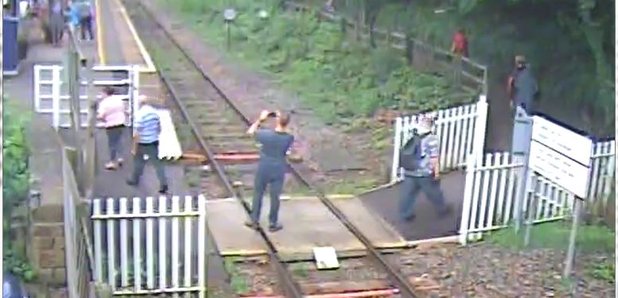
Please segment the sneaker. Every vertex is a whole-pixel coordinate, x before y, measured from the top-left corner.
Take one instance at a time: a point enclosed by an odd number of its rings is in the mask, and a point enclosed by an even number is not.
[[[110,170],[116,170],[117,168],[116,164],[113,162],[111,161],[105,164],[105,169]]]
[[[123,164],[124,160],[122,158],[118,158],[117,161],[117,165],[121,167]]]
[[[415,220],[416,216],[417,215],[412,214],[414,215],[412,215],[402,218],[403,221],[407,222],[411,222]]]
[[[280,230],[284,228],[283,227],[281,224],[270,224],[269,227],[269,231],[271,232],[275,232]]]
[[[245,221],[244,225],[252,229],[256,230],[258,228],[258,224],[250,220],[246,221]]]
[[[168,190],[168,186],[166,185],[162,185],[159,190],[159,194],[166,194]]]

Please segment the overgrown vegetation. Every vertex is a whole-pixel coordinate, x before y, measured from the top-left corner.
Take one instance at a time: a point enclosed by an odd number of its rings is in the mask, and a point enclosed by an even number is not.
[[[604,280],[614,282],[615,272],[614,252],[615,250],[615,233],[606,226],[584,224],[579,227],[576,240],[576,246],[579,254],[595,254],[607,257],[594,263],[586,265],[586,273],[595,278]],[[565,251],[568,246],[568,241],[571,230],[571,222],[563,221],[552,222],[534,225],[531,230],[529,248],[538,249],[551,249],[561,251]],[[524,249],[523,232],[516,234],[513,229],[502,229],[490,235],[488,241],[507,248]]]
[[[28,197],[30,184],[30,173],[28,163],[30,154],[30,150],[26,135],[28,124],[28,116],[19,108],[14,105],[5,103],[5,110],[3,114],[3,120],[4,124],[3,133],[3,163],[2,167],[4,180],[3,181],[3,262],[4,268],[27,281],[29,281],[35,278],[35,273],[25,257],[25,248],[20,245],[20,241],[13,241],[11,230],[13,217],[17,208],[24,206]]]
[[[210,1],[190,0],[179,2],[168,0],[160,0],[170,7],[179,11],[186,23],[193,27],[210,45],[226,46],[226,33],[221,12],[228,7],[234,7],[239,14],[231,27],[231,47],[230,54],[260,69],[272,73],[290,90],[297,93],[304,103],[327,123],[341,123],[351,118],[371,116],[378,108],[397,108],[411,112],[440,108],[472,99],[472,95],[455,90],[445,79],[415,71],[407,66],[404,56],[399,52],[385,48],[372,49],[365,44],[352,41],[338,23],[320,21],[311,13],[287,13],[281,10],[278,1]],[[263,9],[268,12],[268,18],[262,18],[257,15]]]
[[[470,57],[488,66],[490,79],[490,97],[499,97],[503,101],[506,77],[512,68],[514,55],[519,54],[525,55],[540,83],[540,107],[542,111],[601,136],[614,135],[614,82],[615,74],[614,63],[614,13],[615,0],[569,0],[565,1],[543,0],[480,1],[474,0],[335,0],[336,11],[351,20],[391,31],[400,31],[445,49],[450,47],[451,37],[457,29],[464,28],[469,39]],[[295,0],[302,3],[323,7],[325,0]]]

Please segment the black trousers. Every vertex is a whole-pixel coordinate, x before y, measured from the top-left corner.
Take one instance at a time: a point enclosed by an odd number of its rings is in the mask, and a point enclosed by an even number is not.
[[[162,161],[158,157],[158,147],[159,143],[157,140],[156,142],[144,144],[140,142],[137,146],[134,158],[134,166],[133,173],[130,179],[133,183],[138,183],[143,173],[144,167],[147,162],[151,162],[154,167],[161,186],[168,186],[165,174],[164,165]]]

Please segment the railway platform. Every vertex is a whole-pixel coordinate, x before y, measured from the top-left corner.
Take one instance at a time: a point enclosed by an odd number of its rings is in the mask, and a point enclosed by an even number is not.
[[[96,65],[140,65],[139,94],[149,97],[162,98],[166,95],[161,91],[155,67],[148,52],[143,46],[141,40],[134,27],[121,2],[117,0],[106,1],[95,0],[96,13],[99,17],[95,18],[97,31],[94,46],[96,55],[93,54]],[[97,163],[98,173],[93,192],[93,197],[137,197],[156,196],[159,185],[154,170],[148,165],[145,169],[141,184],[136,188],[126,185],[126,180],[132,169],[132,160],[130,152],[130,129],[125,130],[123,138],[123,151],[121,155],[126,163],[116,171],[104,171],[104,165],[107,160],[106,139],[104,130],[98,129],[96,133],[97,143],[100,149]],[[169,163],[166,168],[169,184],[169,192],[175,195],[188,195],[187,186],[183,183],[184,171],[182,166]]]
[[[283,229],[269,235],[280,257],[286,261],[305,261],[313,259],[313,247],[334,247],[339,257],[357,257],[366,255],[366,248],[317,197],[303,196],[283,196],[281,204],[280,217]],[[225,256],[250,257],[267,254],[267,249],[263,240],[257,232],[247,227],[243,224],[247,217],[245,210],[236,198],[212,200],[207,202],[207,209],[209,214],[208,223],[212,228],[213,237],[221,254]],[[406,247],[406,241],[387,223],[380,218],[373,215],[356,196],[345,195],[333,195],[328,197],[344,214],[348,219],[368,237],[374,246],[379,249],[397,249]],[[267,218],[269,207],[269,200],[265,198],[262,215],[261,226],[267,226]]]

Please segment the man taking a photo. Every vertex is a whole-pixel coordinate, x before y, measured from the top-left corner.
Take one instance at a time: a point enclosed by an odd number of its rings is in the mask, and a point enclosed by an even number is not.
[[[288,167],[286,156],[294,141],[294,136],[289,133],[287,128],[290,121],[290,115],[279,111],[271,112],[264,110],[259,117],[250,127],[247,132],[250,135],[255,136],[257,142],[261,145],[260,156],[254,182],[254,194],[250,220],[244,224],[251,228],[256,229],[259,222],[264,192],[267,186],[269,187],[270,199],[269,231],[274,232],[282,229],[282,225],[278,222],[278,215],[280,204],[280,196],[283,188],[285,175]],[[273,118],[277,121],[275,129],[260,128],[260,125],[269,118]]]

